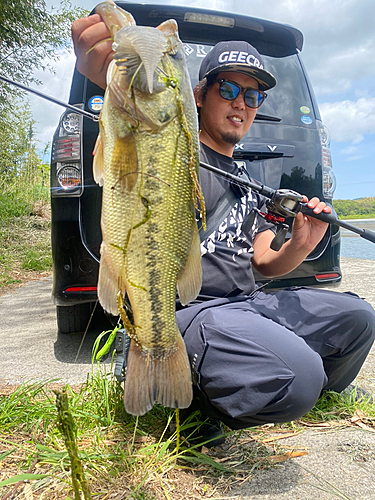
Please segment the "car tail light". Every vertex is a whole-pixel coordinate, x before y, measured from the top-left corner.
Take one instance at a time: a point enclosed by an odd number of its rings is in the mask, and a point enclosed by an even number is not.
[[[80,160],[80,136],[73,136],[71,137],[64,137],[54,140],[52,148],[52,162],[59,162],[63,161],[67,159],[73,159]]]
[[[74,189],[81,186],[81,171],[74,166],[64,166],[58,170],[57,174],[57,178],[58,182],[63,189],[66,190],[70,189]]]
[[[335,280],[337,281],[338,280],[342,277],[341,276],[339,273],[323,273],[321,274],[316,274],[315,276],[317,281],[320,282]]]
[[[58,196],[80,196],[83,191],[82,164],[81,159],[82,121],[82,116],[74,111],[69,110],[62,115],[53,139],[51,159],[51,195],[55,197]],[[82,109],[83,104],[77,104],[76,107]]]
[[[320,138],[322,154],[322,170],[323,194],[325,198],[332,198],[336,187],[336,179],[334,173],[332,169],[332,161],[330,147],[330,134],[328,128],[321,122],[317,119],[317,126]]]

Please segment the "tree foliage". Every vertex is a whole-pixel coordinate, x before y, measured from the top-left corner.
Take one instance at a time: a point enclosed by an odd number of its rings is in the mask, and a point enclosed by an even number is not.
[[[20,179],[24,182],[33,183],[33,179],[40,176],[40,172],[42,163],[37,153],[34,138],[35,132],[34,128],[35,122],[32,117],[29,103],[27,101],[23,102],[14,97],[10,97],[8,104],[3,110],[0,121],[0,191],[5,190]]]
[[[79,17],[87,15],[87,11],[80,8],[72,7],[70,0],[62,0],[59,9],[48,11],[44,0],[1,0],[0,5],[0,73],[8,78],[27,85],[33,82],[40,83],[33,75],[34,68],[53,71],[53,62],[57,60],[59,49],[70,48],[70,30],[72,22]],[[15,88],[0,82],[0,105],[4,106],[9,96],[16,93]]]
[[[48,11],[44,0],[0,0],[0,74],[8,78],[28,86],[32,83],[40,83],[33,75],[35,68],[53,71],[53,63],[57,61],[61,50],[71,48],[71,36],[70,31],[72,22],[79,17],[87,15],[87,11],[72,6],[69,0],[61,0],[59,8]],[[46,184],[47,171],[38,154],[36,148],[34,122],[28,101],[24,99],[24,93],[19,91],[13,86],[0,82],[0,193],[9,195],[10,189],[18,189],[25,184],[33,186],[37,179],[42,185]]]
[[[375,213],[375,197],[368,197],[355,200],[345,200],[339,199],[333,201],[333,206],[336,211],[339,218],[356,218],[360,217],[365,218],[373,218]]]

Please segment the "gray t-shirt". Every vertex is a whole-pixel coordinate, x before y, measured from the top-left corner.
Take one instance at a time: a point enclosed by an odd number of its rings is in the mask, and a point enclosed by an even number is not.
[[[239,295],[247,295],[255,289],[255,282],[252,270],[251,259],[253,255],[252,243],[255,235],[269,229],[274,230],[274,226],[257,215],[249,239],[241,232],[241,225],[246,215],[255,207],[262,211],[266,211],[265,204],[265,198],[256,191],[244,189],[234,185],[226,179],[218,176],[204,168],[200,168],[199,178],[205,201],[207,218],[212,213],[227,189],[233,189],[238,195],[238,202],[236,202],[228,215],[219,225],[201,244],[203,279],[201,292],[197,298],[198,301],[221,297],[229,297]],[[230,158],[220,154],[201,143],[201,160],[235,175],[239,175],[239,169],[236,163]]]

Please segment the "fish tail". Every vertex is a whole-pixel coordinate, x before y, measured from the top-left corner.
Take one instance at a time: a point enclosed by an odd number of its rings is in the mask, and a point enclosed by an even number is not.
[[[156,357],[147,353],[138,346],[134,340],[131,341],[128,358],[124,395],[124,404],[126,412],[133,415],[143,415],[151,409],[156,401],[166,407],[175,408],[187,408],[192,402],[192,391],[191,372],[184,342],[179,333],[176,345],[166,351],[162,357]]]

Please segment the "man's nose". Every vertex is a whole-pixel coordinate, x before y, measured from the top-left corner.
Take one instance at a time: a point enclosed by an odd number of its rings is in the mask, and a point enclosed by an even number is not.
[[[245,109],[244,93],[242,92],[241,91],[234,101],[232,101],[232,106],[236,108],[243,109]]]

